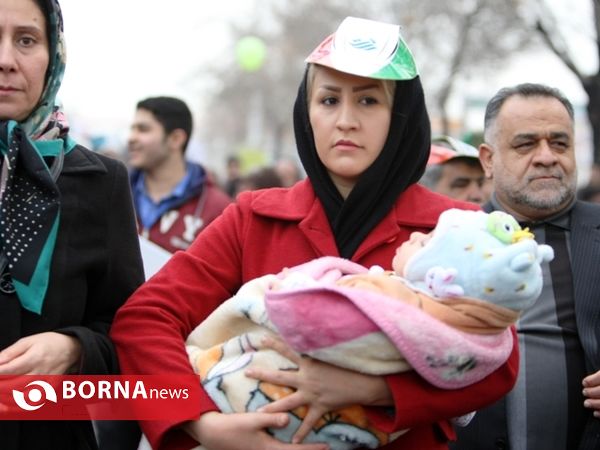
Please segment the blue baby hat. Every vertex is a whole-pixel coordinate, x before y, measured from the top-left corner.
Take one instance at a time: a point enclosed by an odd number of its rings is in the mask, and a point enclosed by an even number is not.
[[[528,229],[523,229],[511,215],[500,211],[488,212],[451,209],[442,213],[431,238],[424,247],[409,259],[404,270],[404,275],[413,285],[426,290],[427,286],[425,281],[431,268],[436,266],[445,269],[453,269],[454,276],[451,282],[461,287],[464,292],[464,296],[489,301],[497,305],[516,310],[522,310],[532,305],[541,293],[543,282],[541,264],[551,260],[555,254],[550,246],[538,244]]]

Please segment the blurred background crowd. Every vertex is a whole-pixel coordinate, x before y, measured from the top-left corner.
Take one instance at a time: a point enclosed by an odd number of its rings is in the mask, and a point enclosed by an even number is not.
[[[169,2],[132,0],[118,6],[118,18],[112,14],[111,0],[96,4],[74,0],[63,0],[70,60],[64,85],[70,89],[59,93],[78,139],[93,149],[127,161],[129,132],[137,101],[148,96],[170,95],[184,99],[194,113],[194,131],[185,157],[203,165],[217,184],[233,197],[240,190],[274,186],[285,186],[302,177],[295,150],[290,112],[307,51],[343,17],[351,15],[398,23],[419,64],[434,135],[449,136],[475,147],[481,144],[484,106],[492,93],[502,86],[524,82],[542,82],[559,88],[574,102],[576,112],[576,146],[581,197],[592,199],[600,197],[600,73],[597,60],[600,52],[598,1],[590,0],[460,0],[449,2],[419,0],[352,2],[333,0],[301,0],[294,2],[279,0],[226,0],[215,5],[187,0]],[[83,95],[76,80],[89,81],[91,76],[101,78],[100,89]],[[100,55],[111,55],[109,66]],[[110,33],[105,31],[110,19]]]

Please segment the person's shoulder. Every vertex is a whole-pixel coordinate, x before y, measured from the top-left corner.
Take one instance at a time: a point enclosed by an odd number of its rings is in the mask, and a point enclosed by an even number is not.
[[[578,200],[574,204],[572,212],[572,220],[578,221],[579,220],[587,222],[594,221],[598,225],[600,225],[600,204],[596,203]]]
[[[212,199],[224,203],[231,203],[233,200],[222,188],[211,179],[207,178],[205,181],[204,187],[207,191],[207,195]]]
[[[242,192],[237,196],[236,201],[242,208],[249,208],[254,213],[264,216],[283,219],[295,220],[304,218],[311,208],[316,198],[313,188],[308,179],[305,179],[288,188],[269,188],[251,191],[246,191]]]
[[[596,211],[600,210],[600,203],[592,202],[581,200],[577,200],[574,205],[574,208],[580,208],[586,211]]]
[[[403,192],[396,202],[396,213],[398,222],[401,223],[414,226],[434,226],[437,221],[440,214],[449,209],[480,210],[480,206],[473,203],[456,200],[434,192],[419,184],[413,184]]]
[[[124,163],[116,159],[92,151],[81,145],[77,144],[74,148],[65,155],[65,159],[63,173],[103,173],[126,170]]]

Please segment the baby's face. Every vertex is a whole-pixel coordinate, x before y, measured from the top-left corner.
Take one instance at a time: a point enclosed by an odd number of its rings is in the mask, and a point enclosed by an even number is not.
[[[413,232],[410,236],[409,240],[404,242],[401,246],[397,248],[395,256],[392,261],[392,267],[395,273],[400,276],[404,276],[404,269],[409,258],[425,246],[427,242],[431,239],[431,233],[426,234],[421,232]]]

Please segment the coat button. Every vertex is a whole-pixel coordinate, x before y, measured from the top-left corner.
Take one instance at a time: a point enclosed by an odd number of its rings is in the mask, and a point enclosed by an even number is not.
[[[8,294],[12,294],[15,292],[15,288],[10,275],[7,271],[0,277],[0,291],[3,293]]]
[[[508,446],[505,438],[499,438],[495,440],[495,449],[500,450],[504,450],[508,449]]]

